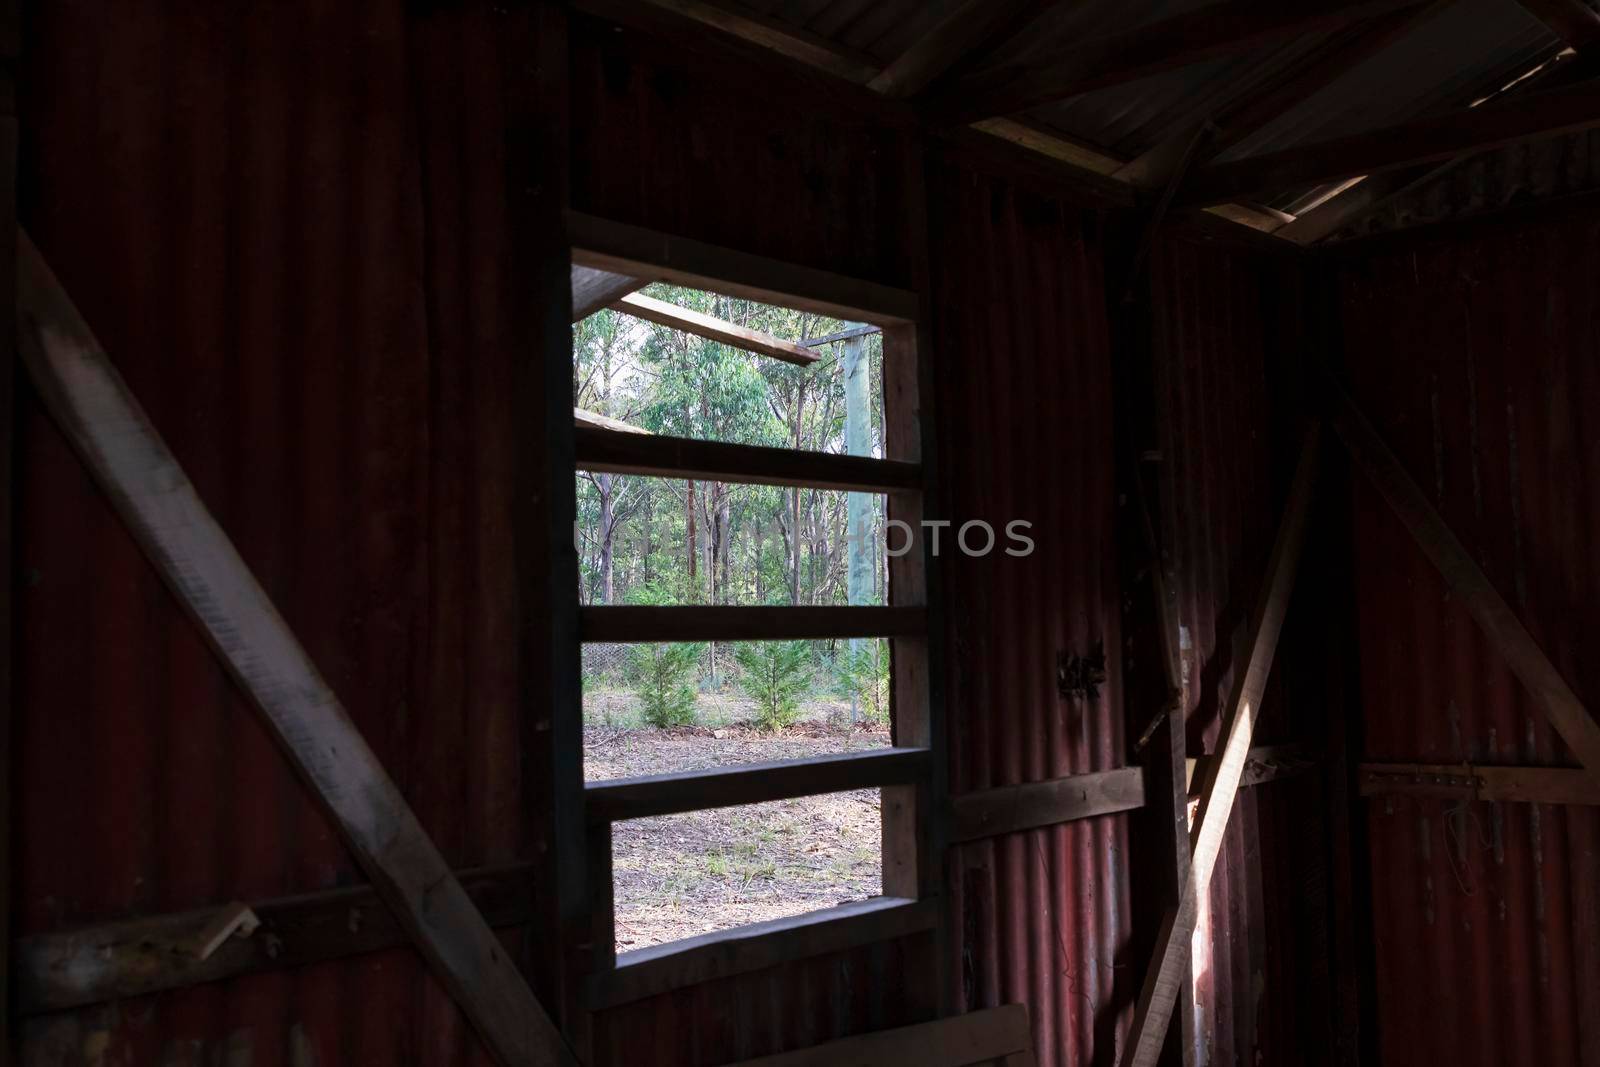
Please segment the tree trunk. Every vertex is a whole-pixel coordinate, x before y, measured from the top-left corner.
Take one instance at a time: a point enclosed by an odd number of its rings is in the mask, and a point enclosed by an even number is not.
[[[697,568],[699,552],[696,527],[696,514],[695,481],[689,480],[686,501],[686,546],[689,592],[689,600],[694,600],[698,591]]]
[[[600,500],[600,514],[599,521],[601,542],[599,567],[601,574],[600,604],[614,604],[614,543],[615,529],[612,474],[600,473],[596,477]]]
[[[846,452],[852,456],[870,455],[870,363],[864,337],[854,337],[843,342],[840,364],[844,379]],[[862,605],[868,602],[874,577],[873,558],[870,548],[873,501],[870,494],[850,491],[847,495],[847,604]],[[860,714],[857,694],[851,693],[851,720],[859,722]],[[861,639],[850,639],[851,657],[858,656],[862,648]]]

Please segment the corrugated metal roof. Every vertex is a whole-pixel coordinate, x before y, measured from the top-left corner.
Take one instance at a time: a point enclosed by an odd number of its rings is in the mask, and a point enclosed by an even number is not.
[[[1600,525],[1600,447],[1591,416],[1600,404],[1600,293],[1600,215],[1590,206],[1537,219],[1485,223],[1459,233],[1421,233],[1350,252],[1339,274],[1347,364],[1355,398],[1577,693],[1592,708],[1600,697],[1600,663],[1590,646],[1600,575],[1594,544]],[[1378,796],[1367,802],[1382,1062],[1481,1065],[1530,1062],[1591,1067],[1600,1063],[1600,820],[1593,809]],[[1355,499],[1361,684],[1368,760],[1568,765],[1572,760],[1539,709],[1376,493],[1358,480]]]

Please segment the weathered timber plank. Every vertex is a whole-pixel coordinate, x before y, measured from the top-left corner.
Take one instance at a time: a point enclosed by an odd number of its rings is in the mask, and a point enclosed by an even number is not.
[[[1493,766],[1462,764],[1364,763],[1359,766],[1357,778],[1360,796],[1399,794],[1477,799],[1485,801],[1590,806],[1600,805],[1600,785],[1584,769],[1529,766]]]
[[[220,909],[205,909],[139,918],[19,939],[16,952],[17,1009],[26,1016],[330,960],[406,945],[409,935],[374,888],[362,886],[253,902],[250,907],[262,924],[251,936],[227,939],[204,961],[182,950]],[[460,872],[459,881],[491,927],[511,927],[530,921],[537,872],[531,864]]]
[[[922,1024],[846,1038],[807,1049],[746,1061],[739,1067],[883,1067],[890,1064],[923,1067],[964,1067],[1032,1051],[1032,1038],[1025,1006],[1010,1003],[1000,1007],[949,1017]]]
[[[924,780],[929,770],[929,754],[926,748],[892,748],[840,754],[589,783],[585,787],[587,815],[591,823],[616,821],[874,787],[912,784]]]
[[[919,489],[923,477],[917,463],[688,439],[652,434],[629,433],[598,426],[582,425],[575,428],[576,465],[583,470],[708,481],[812,487],[865,492]]]
[[[926,615],[921,607],[844,606],[589,606],[580,609],[580,632],[585,643],[642,643],[700,641],[756,641],[864,637],[914,637],[925,633]]]
[[[801,345],[638,293],[628,293],[611,304],[615,310],[661,325],[742,349],[803,366],[814,364],[822,358],[819,354]]]
[[[619,955],[614,969],[590,975],[586,987],[586,1001],[592,1008],[606,1008],[718,979],[768,968],[790,961],[837,953],[931,929],[937,921],[937,903],[882,896],[800,915],[757,923]]]
[[[1076,775],[983,790],[956,796],[951,800],[951,843],[957,843],[1143,807],[1147,799],[1142,767],[1126,767],[1113,770]]]

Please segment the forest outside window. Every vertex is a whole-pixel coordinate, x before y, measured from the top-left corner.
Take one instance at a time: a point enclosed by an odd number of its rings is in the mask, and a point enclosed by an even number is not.
[[[864,921],[921,898],[932,775],[922,553],[884,550],[887,524],[919,520],[923,511],[912,299],[895,290],[897,314],[817,298],[816,272],[792,271],[801,282],[792,299],[748,275],[784,276],[784,265],[677,241],[675,262],[626,261],[607,248],[624,229],[593,220],[604,239],[588,250],[574,237],[573,387],[582,724],[592,972],[619,972],[739,926],[780,936],[786,922]],[[684,269],[697,256],[727,274]]]

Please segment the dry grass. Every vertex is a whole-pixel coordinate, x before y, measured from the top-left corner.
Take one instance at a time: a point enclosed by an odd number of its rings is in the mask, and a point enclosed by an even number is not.
[[[617,948],[620,952],[874,896],[881,892],[880,795],[874,789],[616,823],[613,832]],[[719,728],[687,727],[668,730],[590,727],[585,730],[585,776],[591,781],[878,748],[889,744],[887,728],[834,725],[813,720],[772,735],[737,724]]]

